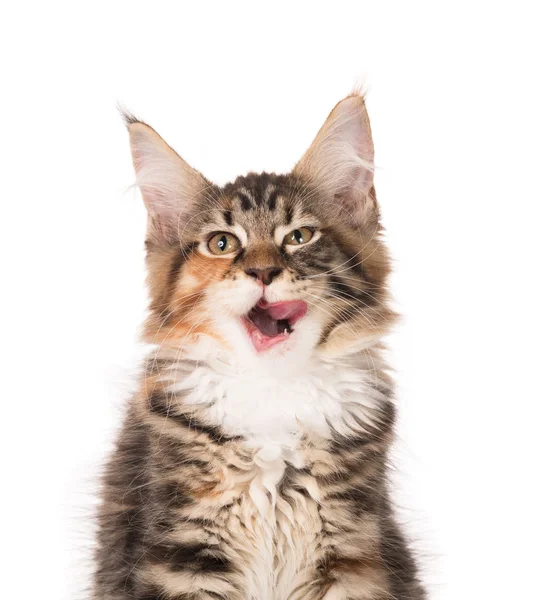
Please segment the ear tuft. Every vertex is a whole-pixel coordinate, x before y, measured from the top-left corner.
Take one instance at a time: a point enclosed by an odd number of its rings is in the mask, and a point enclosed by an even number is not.
[[[374,151],[370,125],[363,94],[359,91],[355,92],[337,104],[331,112],[310,147],[295,167],[294,173],[322,192],[342,214],[345,219],[348,215],[354,225],[364,224],[377,212],[373,193]]]
[[[209,184],[205,178],[178,155],[155,130],[145,123],[137,119],[129,112],[121,109],[121,113],[129,132],[132,158],[136,176],[136,182],[141,191],[149,216],[149,233],[156,237],[162,238],[167,242],[174,242],[184,233],[184,229],[190,224],[194,209]]]
[[[119,113],[122,120],[127,128],[128,130],[131,124],[138,123],[143,123],[138,119],[126,108],[120,104],[117,104],[117,109]]]

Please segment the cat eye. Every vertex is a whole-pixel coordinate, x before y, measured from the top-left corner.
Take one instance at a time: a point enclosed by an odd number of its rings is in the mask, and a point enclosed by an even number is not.
[[[311,240],[315,231],[307,227],[302,227],[294,230],[286,235],[283,241],[284,245],[300,245],[305,244]]]
[[[212,254],[219,255],[229,254],[235,252],[239,249],[240,245],[239,241],[236,236],[229,233],[216,233],[208,240],[208,248]]]

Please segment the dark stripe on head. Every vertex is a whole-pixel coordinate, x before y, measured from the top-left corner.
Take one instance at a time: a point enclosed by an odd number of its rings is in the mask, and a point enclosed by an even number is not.
[[[271,181],[271,176],[267,173],[263,172],[250,180],[247,186],[248,191],[250,192],[254,199],[257,206],[260,206],[264,201],[265,192],[267,188]]]
[[[276,207],[277,199],[280,194],[280,192],[278,189],[274,189],[270,194],[267,201],[267,206],[270,211],[274,211]]]
[[[286,204],[285,219],[287,225],[288,225],[292,222],[293,218],[293,206],[288,204],[287,206]]]
[[[238,193],[236,194],[240,201],[242,211],[248,211],[252,208],[252,204],[248,196],[240,192],[236,192]]]
[[[231,211],[229,210],[225,210],[223,214],[224,218],[225,221],[227,225],[232,226],[233,224],[233,216]]]

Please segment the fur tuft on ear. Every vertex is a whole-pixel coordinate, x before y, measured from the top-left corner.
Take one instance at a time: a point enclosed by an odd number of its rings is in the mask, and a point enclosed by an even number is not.
[[[138,119],[127,109],[119,103],[117,105],[117,109],[123,121],[127,128],[134,123],[143,123]]]
[[[136,176],[136,183],[140,189],[149,216],[148,235],[165,242],[175,242],[187,226],[194,212],[195,203],[200,199],[210,183],[185,161],[161,138],[157,132],[144,122],[138,120],[129,112],[120,110],[129,132],[131,152]]]
[[[295,167],[294,173],[308,184],[318,188],[324,195],[330,199],[345,220],[348,216],[353,225],[363,225],[376,216],[376,204],[373,187],[374,157],[374,150],[369,119],[365,105],[363,94],[355,92],[336,105],[321,128],[310,147]]]

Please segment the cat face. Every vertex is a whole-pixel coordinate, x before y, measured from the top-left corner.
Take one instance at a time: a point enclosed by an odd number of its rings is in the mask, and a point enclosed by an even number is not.
[[[372,143],[366,111],[361,96],[351,96],[337,105],[306,154],[289,175],[249,174],[221,188],[212,184],[188,165],[148,126],[128,117],[132,153],[138,181],[149,215],[147,242],[148,281],[152,299],[151,314],[145,327],[145,340],[174,348],[196,344],[231,352],[235,360],[244,364],[273,362],[279,368],[308,360],[316,352],[342,353],[357,345],[363,346],[383,333],[394,316],[386,305],[385,281],[388,271],[388,262],[381,238],[372,178]]]

